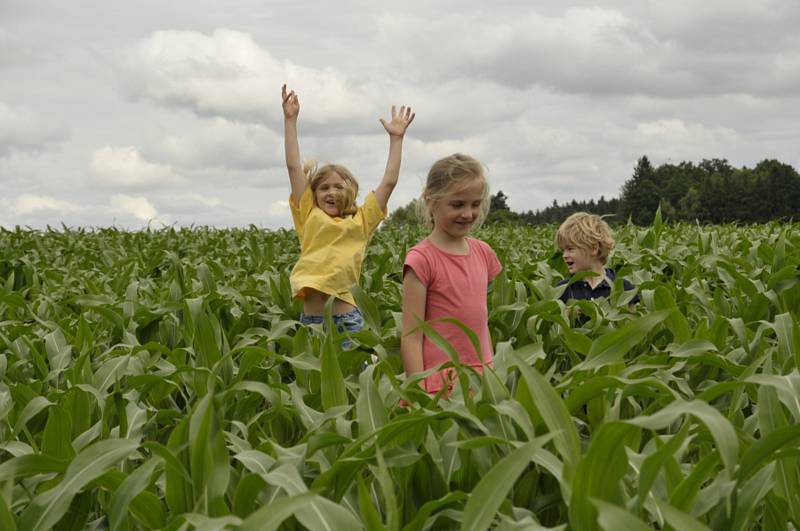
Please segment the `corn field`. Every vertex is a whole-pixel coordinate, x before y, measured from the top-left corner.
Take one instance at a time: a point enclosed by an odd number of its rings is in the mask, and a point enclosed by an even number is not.
[[[778,530],[800,528],[800,226],[795,223],[737,226],[664,225],[658,216],[651,227],[621,226],[610,265],[640,288],[641,301],[632,313],[619,280],[609,300],[560,302],[557,282],[567,274],[553,243],[554,227],[488,227],[476,234],[494,247],[505,268],[489,291],[490,327],[495,348],[494,369],[481,375],[457,364],[457,353],[450,351],[459,382],[449,397],[429,396],[403,374],[399,355],[402,262],[407,249],[425,235],[415,230],[384,227],[371,242],[360,289],[353,289],[367,327],[351,337],[354,348],[342,350],[342,335],[300,327],[287,276],[300,248],[293,232],[251,229],[75,230],[0,230],[0,530],[92,529],[242,530],[484,530]]]

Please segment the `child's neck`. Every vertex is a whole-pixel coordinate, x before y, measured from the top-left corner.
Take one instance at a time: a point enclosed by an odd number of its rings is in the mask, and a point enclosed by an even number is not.
[[[441,250],[453,254],[459,254],[464,255],[469,253],[469,244],[467,243],[466,236],[454,237],[449,235],[443,231],[440,231],[435,228],[428,237],[428,240]]]
[[[590,285],[593,290],[595,288],[606,278],[605,265],[601,263],[596,263],[588,270],[596,273],[600,276],[591,276],[586,278],[585,281]]]

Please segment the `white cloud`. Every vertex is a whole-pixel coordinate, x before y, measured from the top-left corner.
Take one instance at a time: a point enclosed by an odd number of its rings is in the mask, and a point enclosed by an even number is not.
[[[264,126],[238,123],[221,118],[217,118],[188,134],[168,136],[154,148],[178,166],[192,168],[228,168],[248,170],[260,169],[277,164],[283,164],[283,138]]]
[[[225,207],[223,200],[218,197],[203,194],[196,192],[190,192],[179,194],[163,194],[153,199],[159,211],[165,212],[171,215],[183,215],[184,217],[197,216],[205,214],[217,212]]]
[[[267,215],[272,218],[282,218],[284,219],[291,216],[290,211],[290,206],[288,200],[277,200],[279,201],[274,201],[269,204],[266,210]]]
[[[800,3],[783,0],[674,0],[541,2],[452,0],[394,3],[350,3],[325,5],[301,0],[277,9],[267,3],[245,0],[222,10],[205,0],[171,2],[153,10],[136,3],[122,4],[88,0],[79,7],[25,1],[0,11],[0,216],[3,222],[40,227],[49,224],[143,227],[146,215],[180,224],[292,226],[285,200],[289,189],[283,155],[279,86],[287,81],[301,96],[300,139],[302,156],[347,165],[361,182],[360,202],[384,172],[388,139],[377,121],[394,104],[412,104],[418,115],[405,140],[401,178],[389,204],[394,208],[417,196],[431,162],[456,150],[472,154],[488,166],[491,188],[508,193],[512,207],[520,211],[574,199],[616,195],[642,154],[655,164],[716,157],[749,166],[769,157],[800,167],[797,124],[800,119]],[[109,197],[117,192],[147,200],[112,204]],[[18,203],[26,213],[16,212],[17,200],[25,194],[39,198]]]
[[[14,149],[28,151],[38,151],[44,149],[48,143],[64,140],[68,135],[66,130],[25,107],[13,108],[0,100],[0,157],[8,155]]]
[[[131,215],[137,219],[143,221],[160,221],[157,210],[147,198],[140,196],[131,196],[123,194],[114,194],[110,200],[110,206],[112,211],[124,216]]]
[[[278,123],[282,115],[280,93],[281,84],[286,83],[300,94],[303,120],[313,124],[347,121],[365,114],[365,103],[371,99],[357,87],[350,86],[344,74],[333,68],[315,69],[276,59],[269,51],[260,47],[248,33],[218,28],[209,35],[194,31],[180,31],[172,30],[155,32],[130,50],[125,67],[126,87],[132,97],[145,98],[162,105],[188,108],[200,116],[218,116],[254,122]],[[303,105],[306,94],[314,97],[314,105],[307,108]]]
[[[16,198],[11,206],[11,211],[16,215],[22,215],[49,210],[64,213],[69,213],[77,211],[81,209],[79,205],[66,201],[54,198],[50,196],[30,194],[22,194]]]
[[[719,6],[710,10],[702,9],[702,23],[691,20],[698,8],[695,1],[676,6],[661,2],[661,11],[668,10],[673,23],[662,21],[646,9],[624,5],[617,7],[572,7],[556,13],[529,11],[513,18],[494,13],[460,10],[437,17],[390,13],[379,17],[379,30],[386,45],[403,39],[407,45],[401,56],[405,67],[413,69],[426,64],[429,76],[442,80],[460,77],[494,79],[497,83],[515,87],[543,86],[559,92],[590,93],[596,96],[619,94],[644,94],[678,97],[701,94],[733,94],[744,92],[763,94],[793,94],[800,82],[800,72],[792,58],[797,53],[800,40],[786,37],[792,25],[775,14],[785,12],[796,27],[798,8],[749,8],[732,15],[733,10]],[[748,11],[757,11],[753,18],[764,29],[756,33],[747,24]],[[771,36],[767,23],[783,25],[787,30]],[[782,53],[788,59],[776,60]],[[728,30],[728,22],[736,29]]]
[[[205,206],[208,207],[214,207],[219,206],[222,202],[219,198],[213,197],[207,197],[200,194],[192,192],[185,196],[190,200]]]
[[[31,64],[38,61],[37,53],[30,45],[21,40],[19,36],[1,27],[0,28],[0,67],[17,66]]]
[[[114,147],[106,146],[94,152],[90,163],[89,170],[97,183],[110,187],[137,188],[182,186],[187,183],[185,178],[175,173],[169,165],[153,163],[144,159],[134,147]]]
[[[687,123],[680,119],[674,118],[668,118],[638,124],[631,138],[632,144],[640,147],[641,152],[648,154],[656,160],[694,160],[717,157],[719,153],[731,152],[734,147],[741,144],[741,138],[736,131],[721,126],[709,126],[697,123]]]

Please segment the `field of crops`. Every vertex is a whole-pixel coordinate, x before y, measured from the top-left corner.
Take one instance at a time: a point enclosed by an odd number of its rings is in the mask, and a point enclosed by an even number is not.
[[[0,530],[91,529],[255,529],[400,530],[455,529],[693,530],[800,529],[800,224],[744,226],[661,225],[658,217],[651,228],[621,227],[612,265],[641,289],[642,301],[634,314],[626,309],[631,294],[616,289],[611,301],[560,304],[556,283],[566,273],[551,243],[555,228],[490,227],[478,234],[495,248],[506,268],[490,290],[490,327],[496,347],[495,370],[481,376],[458,366],[459,384],[450,398],[428,397],[403,376],[399,356],[401,262],[406,252],[423,234],[395,228],[381,230],[372,242],[357,295],[368,328],[354,336],[355,349],[340,351],[341,336],[299,328],[287,278],[299,247],[293,232],[253,230],[59,231],[0,230]]]

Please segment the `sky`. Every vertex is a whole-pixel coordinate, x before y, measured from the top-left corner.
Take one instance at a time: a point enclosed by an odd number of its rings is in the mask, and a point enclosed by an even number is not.
[[[379,121],[394,105],[411,105],[417,116],[406,135],[400,181],[389,202],[390,211],[418,196],[431,163],[454,152],[468,153],[486,164],[491,191],[503,190],[513,211],[537,210],[557,202],[616,197],[641,156],[647,155],[654,165],[723,157],[738,168],[772,157],[800,169],[800,2],[793,0],[638,0],[597,2],[432,0],[311,2],[164,0],[0,0],[0,226],[141,228],[149,226],[290,227],[289,186],[284,160],[280,88],[285,82],[300,95],[299,137],[302,157],[343,164],[358,178],[363,194],[381,181],[389,140]]]

